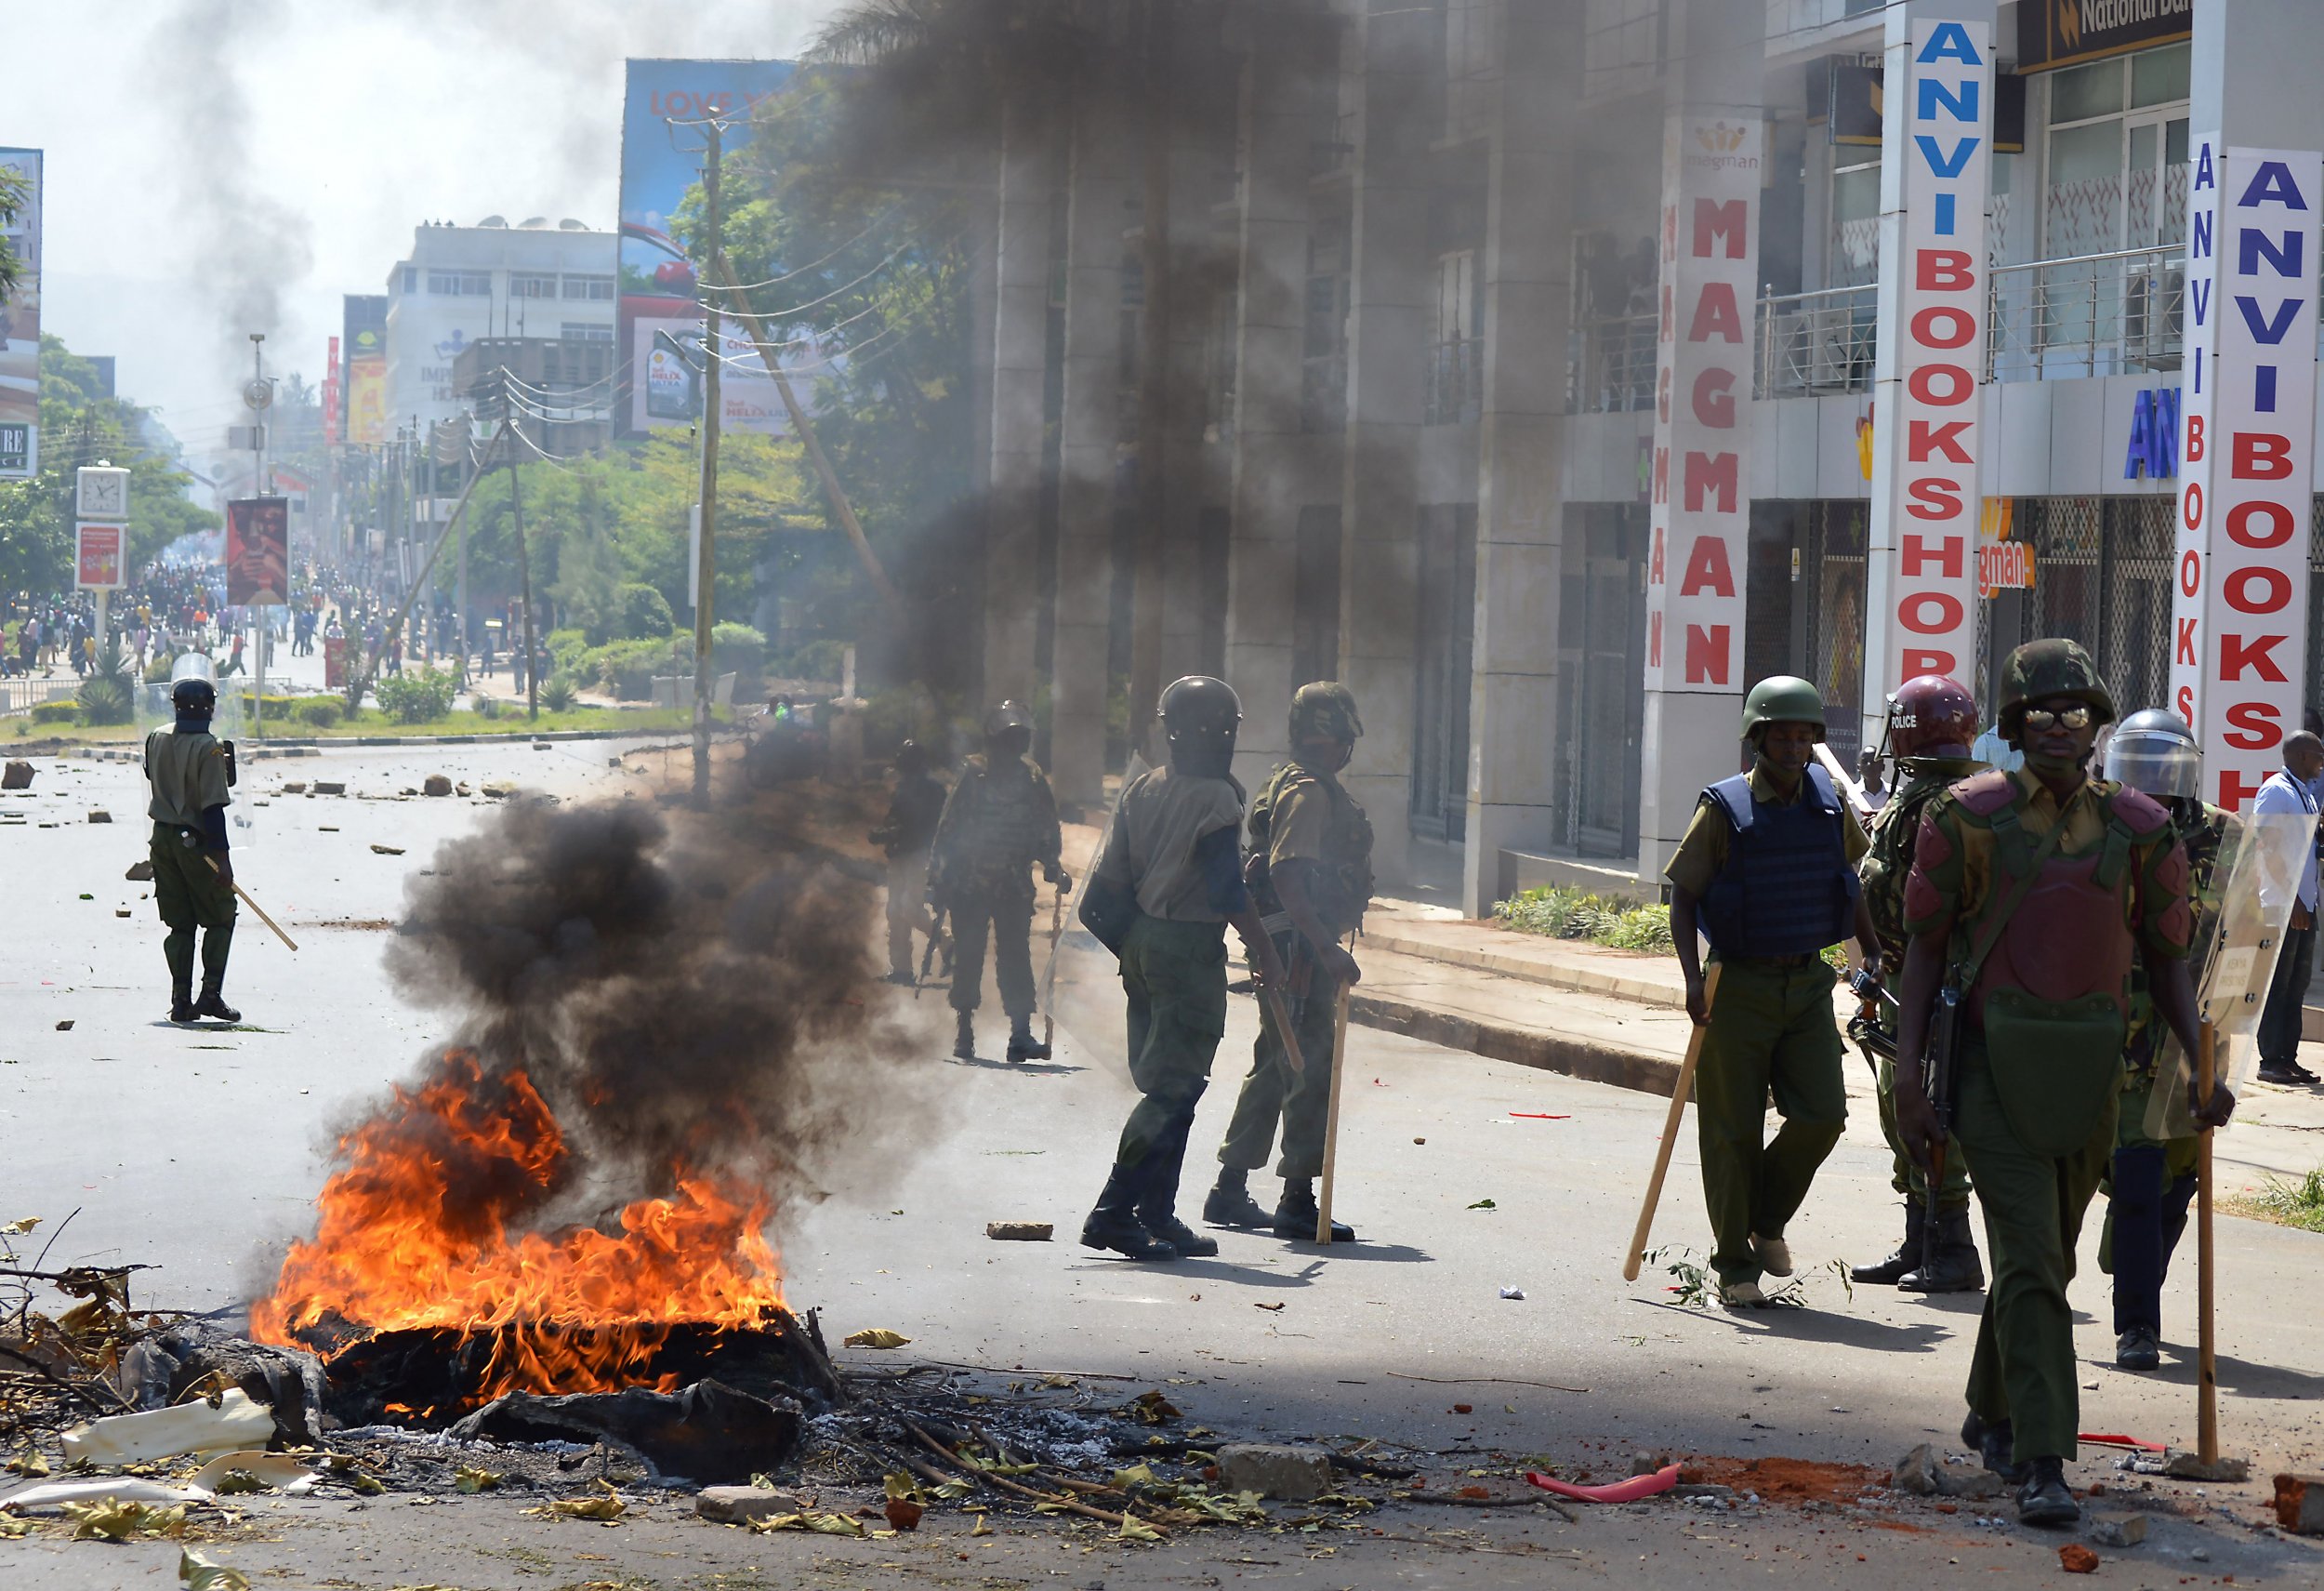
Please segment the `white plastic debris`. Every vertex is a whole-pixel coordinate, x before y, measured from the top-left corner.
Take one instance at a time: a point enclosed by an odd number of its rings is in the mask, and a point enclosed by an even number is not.
[[[1512,1285],[1502,1287],[1499,1291],[1499,1297],[1504,1300],[1524,1301],[1527,1295],[1521,1287]]]
[[[66,1464],[128,1465],[185,1454],[258,1447],[273,1436],[274,1423],[271,1411],[238,1388],[229,1388],[215,1406],[203,1400],[156,1411],[105,1417],[65,1432],[61,1440]]]

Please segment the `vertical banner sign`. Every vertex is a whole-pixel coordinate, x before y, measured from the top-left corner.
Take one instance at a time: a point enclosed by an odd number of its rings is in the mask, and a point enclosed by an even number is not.
[[[1885,67],[1889,137],[1884,158],[1882,254],[1897,264],[1882,272],[1878,302],[1868,643],[1862,704],[1867,745],[1873,743],[1888,693],[1919,673],[1948,674],[1975,688],[1980,487],[1980,391],[1987,365],[1987,238],[1994,68],[1989,24],[1914,20],[1887,52]]]
[[[20,179],[25,185],[24,201],[0,227],[0,234],[20,264],[14,290],[0,296],[0,479],[29,479],[38,472],[39,381],[43,190],[43,152],[35,149],[0,148],[0,170]]]
[[[1748,683],[1740,679],[1749,506],[1749,447],[1762,124],[1750,118],[1672,117],[1666,139],[1647,605],[1646,687],[1649,691],[1739,694]]]
[[[333,336],[329,340],[329,355],[322,386],[322,401],[324,439],[326,445],[336,446],[341,440],[341,414],[340,338]]]
[[[76,551],[76,587],[86,590],[115,590],[123,586],[123,543],[125,527],[119,524],[84,522],[77,524]]]
[[[226,554],[229,606],[284,604],[288,587],[288,498],[278,497],[232,499],[229,504]]]
[[[2281,762],[2281,742],[2301,725],[2315,414],[2318,201],[2324,194],[2324,153],[2225,147],[2214,133],[2199,139],[2192,149],[2179,469],[2181,485],[2171,686],[2172,704],[2201,741],[2215,803],[2238,811]]]
[[[1666,847],[1675,844],[1702,787],[1732,771],[1741,693],[1750,489],[1748,468],[1763,122],[1753,111],[1701,109],[1675,112],[1666,122],[1659,247],[1656,412],[1649,492],[1651,539],[1647,572],[1641,876],[1652,876]]]

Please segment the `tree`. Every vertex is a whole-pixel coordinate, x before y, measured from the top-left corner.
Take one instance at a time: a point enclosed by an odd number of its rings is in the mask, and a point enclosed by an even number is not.
[[[18,171],[0,169],[0,229],[4,229],[15,221],[31,196],[31,182],[28,177]],[[5,298],[17,288],[26,263],[16,252],[4,232],[0,230],[0,298]]]

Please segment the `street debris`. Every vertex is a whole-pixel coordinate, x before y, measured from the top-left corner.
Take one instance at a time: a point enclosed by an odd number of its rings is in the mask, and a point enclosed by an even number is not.
[[[86,821],[93,825],[102,824],[109,825],[113,821],[109,811],[102,809],[93,809],[88,812]]]
[[[1511,1301],[1524,1301],[1527,1297],[1522,1287],[1508,1284],[1500,1289],[1499,1295],[1501,1299]]]
[[[376,842],[372,842],[369,848],[374,854],[390,856],[398,856],[405,854],[404,848],[390,846]]]
[[[2086,1574],[2094,1572],[2101,1559],[2087,1547],[2078,1543],[2069,1543],[2060,1547],[2058,1553],[2061,1568],[2067,1573]]]
[[[61,1439],[67,1464],[130,1465],[185,1454],[246,1447],[271,1439],[276,1425],[271,1412],[237,1387],[226,1390],[216,1400],[107,1417],[67,1430]]]
[[[1892,1472],[1891,1484],[1895,1489],[1913,1495],[1982,1499],[2000,1495],[2002,1488],[2000,1477],[1982,1466],[1961,1466],[1958,1473],[1931,1443],[1918,1444],[1898,1460]]]
[[[344,795],[346,788],[344,782],[333,781],[315,781],[312,785],[312,793],[317,795],[337,796]]]
[[[543,1518],[582,1519],[609,1523],[617,1522],[628,1509],[627,1502],[611,1483],[600,1478],[600,1492],[553,1500],[525,1512]]]
[[[8,761],[0,771],[0,789],[15,790],[30,788],[35,771],[30,762],[20,761]]]
[[[1334,1476],[1330,1452],[1321,1449],[1283,1445],[1237,1443],[1221,1446],[1215,1454],[1221,1485],[1227,1491],[1279,1500],[1303,1502],[1322,1496],[1333,1490]]]
[[[2086,1533],[2089,1540],[2097,1545],[2121,1549],[2137,1545],[2146,1540],[2149,1518],[2143,1513],[2095,1514],[2087,1521]]]
[[[2324,1474],[2292,1472],[2279,1473],[2273,1478],[2273,1505],[2279,1529],[2304,1535],[2324,1535]]]
[[[60,1032],[72,1030],[75,1024],[75,1019],[59,1019],[55,1024],[55,1030]]]
[[[124,876],[126,882],[152,882],[154,877],[154,868],[151,858],[138,860],[129,866]]]
[[[988,1239],[1003,1241],[1046,1242],[1051,1240],[1054,1228],[1051,1223],[1019,1221],[998,1221],[988,1223],[985,1229]]]
[[[423,781],[422,791],[428,797],[449,797],[453,792],[453,781],[446,776],[438,774],[427,776]]]
[[[1556,1495],[1578,1501],[1600,1504],[1618,1504],[1638,1501],[1672,1489],[1678,1484],[1681,1465],[1672,1463],[1660,1468],[1650,1476],[1634,1476],[1619,1482],[1585,1486],[1566,1482],[1537,1470],[1528,1470],[1524,1477],[1528,1484]]]
[[[179,1582],[190,1591],[250,1591],[250,1580],[243,1571],[219,1564],[191,1548],[182,1548],[178,1570]]]
[[[891,1330],[881,1328],[867,1328],[849,1334],[843,1339],[844,1346],[871,1349],[892,1349],[906,1346],[911,1340]]]

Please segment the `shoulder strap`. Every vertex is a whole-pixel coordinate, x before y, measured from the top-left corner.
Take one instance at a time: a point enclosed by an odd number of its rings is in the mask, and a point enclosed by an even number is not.
[[[1842,803],[1835,786],[1829,774],[1820,764],[1812,763],[1803,771],[1822,810],[1836,815],[1842,812]]]
[[[1717,804],[1736,832],[1747,831],[1751,826],[1754,802],[1749,787],[1749,775],[1737,774],[1715,783],[1705,790],[1703,799]]]
[[[2048,834],[2034,850],[2028,865],[2020,872],[1999,909],[1990,916],[1968,960],[1960,966],[1955,986],[1965,991],[1973,987],[1980,971],[2014,913],[2031,888],[2044,866],[2063,840],[2070,806],[2080,798],[2084,785],[2060,812]],[[2015,825],[2014,808],[2009,810],[2013,829]]]

